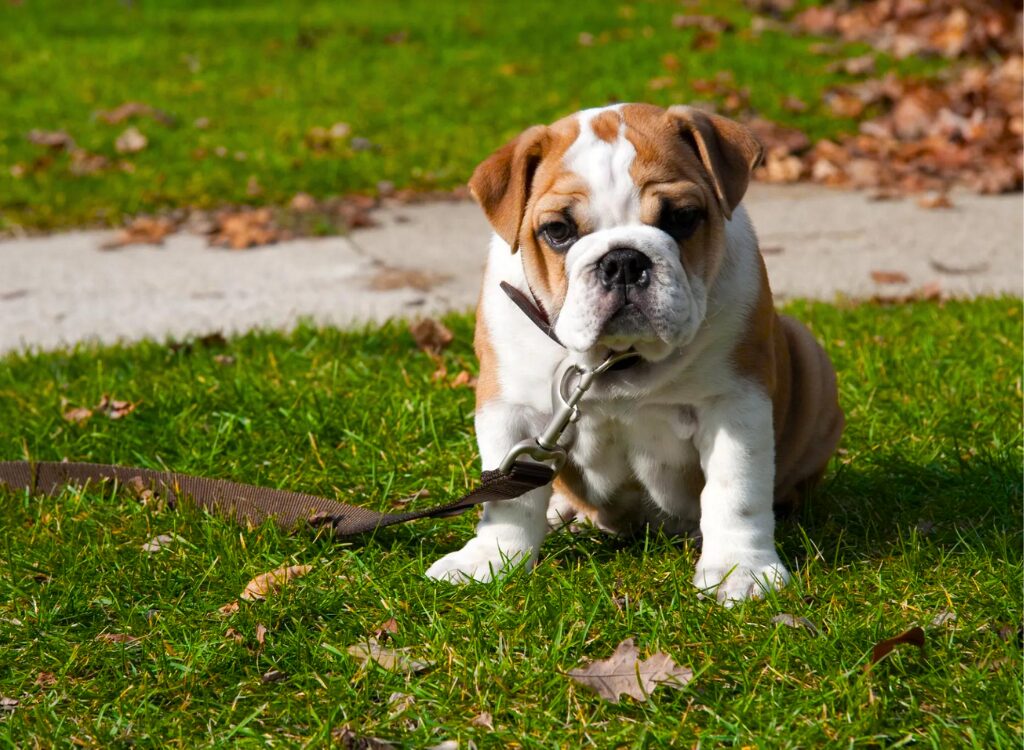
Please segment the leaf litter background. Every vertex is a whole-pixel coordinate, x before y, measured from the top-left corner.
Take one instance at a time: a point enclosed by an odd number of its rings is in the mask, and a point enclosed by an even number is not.
[[[1020,190],[1022,177],[1021,12],[1017,4],[995,0],[841,0],[801,9],[794,0],[745,0],[748,16],[741,17],[728,5],[681,3],[668,24],[682,36],[659,57],[662,73],[646,82],[646,94],[630,93],[629,99],[685,99],[748,123],[768,149],[757,179],[779,183],[810,181],[836,187],[869,189],[879,200],[920,192],[923,208],[949,208],[948,190],[958,185],[983,194]],[[281,202],[278,184],[268,184],[255,165],[240,190],[249,206],[225,205],[216,208],[176,205],[155,214],[129,217],[122,233],[107,245],[112,248],[140,242],[159,244],[168,233],[182,229],[208,236],[211,245],[243,250],[300,235],[341,232],[373,224],[372,209],[382,203],[466,197],[465,187],[437,190],[464,181],[468,173],[399,184],[384,178],[364,187],[363,194],[315,195],[302,191]],[[824,110],[843,123],[856,123],[854,133],[823,139],[766,117],[752,102],[760,96],[749,84],[740,86],[727,68],[703,79],[688,72],[694,54],[713,60],[727,39],[755,40],[767,34],[832,38],[811,47],[835,71],[854,81],[824,90],[821,101],[805,101],[784,91],[773,92],[789,119]],[[35,146],[35,157],[7,164],[7,178],[26,183],[64,168],[74,178],[114,179],[117,174],[134,175],[155,131],[192,129],[202,144],[211,117],[184,122],[180,116],[142,101],[131,100],[93,111],[92,119],[111,128],[112,148],[83,147],[69,130],[49,128],[43,123],[19,135]],[[359,133],[346,121],[308,126],[297,144],[310,164],[378,159],[382,152],[372,133]],[[629,26],[638,9],[626,3],[616,11],[624,25],[617,33],[579,31],[575,43],[583,53],[596,54],[617,44],[630,44],[638,31]],[[210,159],[246,165],[253,156],[223,143],[199,146],[174,158],[194,161],[201,173]],[[385,51],[414,43],[416,29],[401,29],[381,39]],[[920,60],[932,73],[908,76],[895,73],[890,60]],[[520,63],[506,63],[497,73],[512,80],[527,74]],[[499,143],[480,141],[478,159]],[[868,51],[851,57],[850,47]],[[467,92],[482,84],[466,81]],[[578,106],[591,106],[604,101],[585,101]]]

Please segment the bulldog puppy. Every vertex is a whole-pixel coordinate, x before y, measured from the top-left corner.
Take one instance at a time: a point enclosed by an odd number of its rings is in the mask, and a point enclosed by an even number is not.
[[[566,361],[594,367],[611,352],[634,351],[641,357],[634,366],[602,374],[581,404],[582,416],[562,443],[571,443],[569,461],[554,484],[515,499],[486,505],[474,538],[427,569],[431,579],[487,581],[516,564],[533,565],[550,523],[580,514],[615,533],[631,533],[653,524],[673,533],[699,532],[703,544],[693,583],[728,604],[783,585],[789,576],[774,547],[775,510],[788,507],[821,476],[843,429],[834,371],[824,351],[802,324],[776,313],[754,230],[741,201],[763,150],[752,134],[736,122],[691,108],[628,104],[583,111],[548,126],[531,127],[477,167],[469,186],[494,228],[478,312],[474,346],[480,362],[475,422],[483,468],[496,468],[512,445],[541,431],[551,413],[551,382]],[[565,348],[546,336],[498,287],[503,280],[537,303]]]

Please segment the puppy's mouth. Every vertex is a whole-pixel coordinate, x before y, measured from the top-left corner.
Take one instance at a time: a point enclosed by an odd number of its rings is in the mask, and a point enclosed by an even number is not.
[[[624,353],[632,356],[626,356],[616,362],[608,368],[608,371],[616,372],[630,369],[640,364],[644,361],[640,354],[634,349],[631,348]]]
[[[631,300],[627,299],[607,319],[603,325],[598,339],[598,343],[616,352],[622,352],[635,347],[637,343],[657,339],[657,335],[649,318],[642,306]]]

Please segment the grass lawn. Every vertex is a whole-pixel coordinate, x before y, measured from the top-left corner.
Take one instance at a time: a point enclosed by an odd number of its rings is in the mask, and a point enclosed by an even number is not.
[[[322,744],[337,727],[419,748],[449,739],[484,747],[854,746],[1019,747],[1022,735],[1021,301],[999,299],[890,307],[793,304],[788,310],[811,323],[837,363],[848,424],[839,459],[801,518],[783,525],[778,539],[796,580],[774,598],[729,610],[698,600],[689,583],[697,553],[692,544],[655,537],[627,544],[589,531],[550,537],[536,572],[501,583],[458,588],[424,579],[425,565],[470,537],[473,518],[420,522],[346,544],[264,528],[248,532],[190,509],[174,511],[105,490],[69,491],[53,500],[0,492],[0,694],[21,704],[0,718],[0,746],[134,747]],[[476,474],[471,391],[430,380],[434,367],[401,327],[355,333],[303,328],[291,335],[250,333],[218,347],[174,351],[155,343],[1,359],[0,366],[0,456],[123,462],[301,489],[379,507],[425,487],[432,503],[468,488]],[[635,637],[644,655],[662,649],[698,673],[684,691],[658,689],[646,703],[609,704],[574,685],[563,673],[584,661],[606,658],[625,637]],[[415,677],[359,664],[345,648],[364,641],[391,617],[398,623],[394,643],[434,665]],[[220,615],[253,576],[284,564],[311,564],[312,572],[269,600]],[[68,424],[60,416],[69,406],[94,405],[104,393],[141,404],[124,419]],[[925,653],[907,646],[866,672],[871,645],[915,624],[926,628]],[[469,318],[455,317],[456,344],[445,354],[451,375],[472,364]],[[821,635],[771,623],[779,612],[809,618]],[[141,545],[159,533],[180,536],[168,549],[148,554]],[[103,633],[138,637],[130,644],[96,640]],[[494,729],[472,723],[486,711]]]
[[[681,4],[673,0],[603,3],[530,0],[524,3],[354,0],[256,1],[242,4],[205,0],[161,0],[157,2],[35,0],[0,4],[0,229],[62,227],[86,223],[119,224],[124,215],[189,205],[208,207],[228,203],[285,203],[299,190],[318,196],[375,191],[380,180],[412,188],[451,187],[465,182],[475,164],[504,140],[529,125],[610,101],[649,101],[664,105],[726,96],[701,91],[699,83],[731,70],[735,88],[749,89],[750,108],[765,117],[804,129],[813,139],[853,129],[853,121],[834,118],[820,98],[825,89],[851,77],[827,70],[836,57],[812,52],[814,39],[776,30],[753,33],[749,13],[740,1]],[[87,153],[107,158],[108,166],[83,175],[66,152],[49,151],[26,140],[30,130],[66,131]],[[145,117],[111,126],[97,115],[132,100],[157,108],[174,118],[168,125]],[[734,26],[713,39],[693,28],[674,28],[673,15],[705,12],[729,20]],[[139,153],[117,154],[114,140],[131,124],[149,140]],[[923,72],[940,64],[909,60],[897,63],[879,56],[879,71]],[[350,125],[350,137],[333,140],[309,132],[341,122]],[[807,112],[796,113],[783,106],[788,95],[807,103]],[[868,48],[850,44],[842,54],[860,54]],[[590,45],[580,45],[580,34],[590,34]]]

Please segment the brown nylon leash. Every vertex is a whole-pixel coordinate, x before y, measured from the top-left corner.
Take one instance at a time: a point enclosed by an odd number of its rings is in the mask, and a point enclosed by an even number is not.
[[[62,462],[0,461],[0,486],[36,494],[55,495],[65,486],[83,486],[111,482],[139,490],[148,489],[165,498],[172,505],[183,498],[208,511],[232,517],[240,524],[256,526],[270,519],[286,530],[312,526],[330,528],[334,537],[343,538],[422,518],[454,516],[485,502],[513,499],[552,482],[567,453],[558,443],[558,438],[578,413],[576,405],[597,375],[609,369],[622,369],[638,362],[636,354],[613,354],[598,368],[585,372],[578,368],[568,374],[578,373],[581,377],[574,393],[567,392],[568,381],[564,379],[555,394],[552,420],[542,434],[514,445],[499,469],[482,471],[479,486],[453,502],[425,509],[384,513],[315,495],[151,469],[105,464]],[[537,302],[504,281],[500,286],[518,308],[544,333],[562,347],[548,316]]]
[[[511,499],[551,482],[555,472],[550,466],[528,461],[517,461],[509,471],[482,471],[480,485],[454,502],[424,509],[390,513],[383,513],[319,496],[159,470],[93,463],[0,461],[0,483],[9,489],[53,496],[65,485],[83,487],[112,481],[138,490],[149,489],[173,504],[180,499],[190,500],[208,511],[232,517],[239,523],[254,526],[270,519],[286,530],[294,530],[305,526],[328,527],[335,537],[342,538],[421,518],[454,516],[484,502]]]

